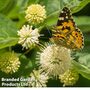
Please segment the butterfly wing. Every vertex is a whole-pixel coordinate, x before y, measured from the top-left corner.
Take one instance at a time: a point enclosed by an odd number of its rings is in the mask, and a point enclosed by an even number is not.
[[[58,19],[57,24],[53,29],[53,33],[52,36],[53,34],[53,39],[56,43],[64,46],[71,49],[81,49],[82,48],[84,43],[83,36],[82,32],[79,30],[75,24],[75,22],[74,22],[71,14],[69,9],[66,7],[64,7],[60,14]]]
[[[68,22],[69,20],[74,24],[75,24],[72,18],[72,16],[69,9],[66,7],[64,7],[60,14],[57,22],[57,26],[63,25],[64,22]]]

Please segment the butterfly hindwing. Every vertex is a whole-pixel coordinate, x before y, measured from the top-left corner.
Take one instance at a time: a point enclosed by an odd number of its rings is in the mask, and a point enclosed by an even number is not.
[[[53,37],[52,37],[56,43],[64,46],[71,49],[81,49],[82,48],[84,43],[83,36],[82,32],[79,30],[75,24],[75,22],[73,20],[70,10],[66,7],[64,7],[59,16],[59,18],[57,22],[57,24],[54,28],[53,31],[53,35],[52,33]]]

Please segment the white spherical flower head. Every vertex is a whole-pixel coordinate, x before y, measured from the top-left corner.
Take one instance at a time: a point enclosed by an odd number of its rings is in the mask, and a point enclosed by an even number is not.
[[[27,21],[33,24],[37,24],[43,22],[46,17],[46,15],[45,6],[42,6],[38,4],[33,4],[29,6],[26,11],[26,16],[25,17]]]
[[[29,86],[34,87],[46,87],[46,84],[48,80],[48,77],[46,73],[41,71],[42,70],[32,70],[34,71],[30,74],[30,78],[31,77],[29,82]]]
[[[71,59],[72,59],[70,55],[70,50],[64,47],[60,46],[58,46],[54,44],[55,45],[50,45],[46,47],[46,48],[42,50],[42,53],[39,53],[40,63],[42,69],[46,71],[49,75],[53,75],[56,76],[62,74],[67,70],[68,70],[71,64]]]
[[[39,43],[39,41],[38,37],[40,36],[38,30],[39,29],[34,29],[33,31],[32,26],[27,25],[26,27],[25,24],[19,32],[18,30],[18,35],[20,36],[19,39],[18,43],[22,45],[24,48],[28,49],[29,48],[33,48],[31,47],[36,46],[34,45]]]

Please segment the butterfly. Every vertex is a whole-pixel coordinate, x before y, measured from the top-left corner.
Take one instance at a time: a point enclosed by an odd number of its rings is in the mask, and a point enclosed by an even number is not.
[[[67,7],[64,7],[61,12],[58,19],[57,24],[52,30],[52,35],[51,40],[53,40],[56,44],[64,46],[67,48],[75,50],[80,49],[82,49],[84,45],[84,38],[82,33],[79,28],[78,29],[74,21],[70,11]]]

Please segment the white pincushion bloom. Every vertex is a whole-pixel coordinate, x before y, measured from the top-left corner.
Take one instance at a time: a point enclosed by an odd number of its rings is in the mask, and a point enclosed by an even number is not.
[[[48,77],[46,73],[41,71],[42,70],[33,70],[33,71],[30,75],[30,81],[28,82],[30,87],[46,87],[46,84],[48,80]]]
[[[22,45],[24,48],[29,49],[27,48],[32,48],[32,46],[36,46],[34,45],[39,43],[38,37],[40,36],[37,28],[36,27],[33,31],[32,26],[27,25],[26,27],[25,25],[20,29],[22,30],[18,31],[18,35],[20,36],[19,39],[18,43]]]
[[[33,24],[37,24],[43,22],[46,17],[46,13],[45,6],[42,6],[38,4],[33,4],[29,6],[26,11],[26,16],[25,17],[27,21]]]
[[[43,48],[41,53],[38,53],[38,57],[40,60],[40,66],[42,69],[43,70],[47,72],[49,74],[47,75],[52,75],[56,76],[62,74],[66,71],[71,67],[71,61],[72,59],[70,54],[71,54],[70,50],[64,47],[60,46],[58,46],[54,44],[55,45],[50,45],[46,46],[44,49]]]

